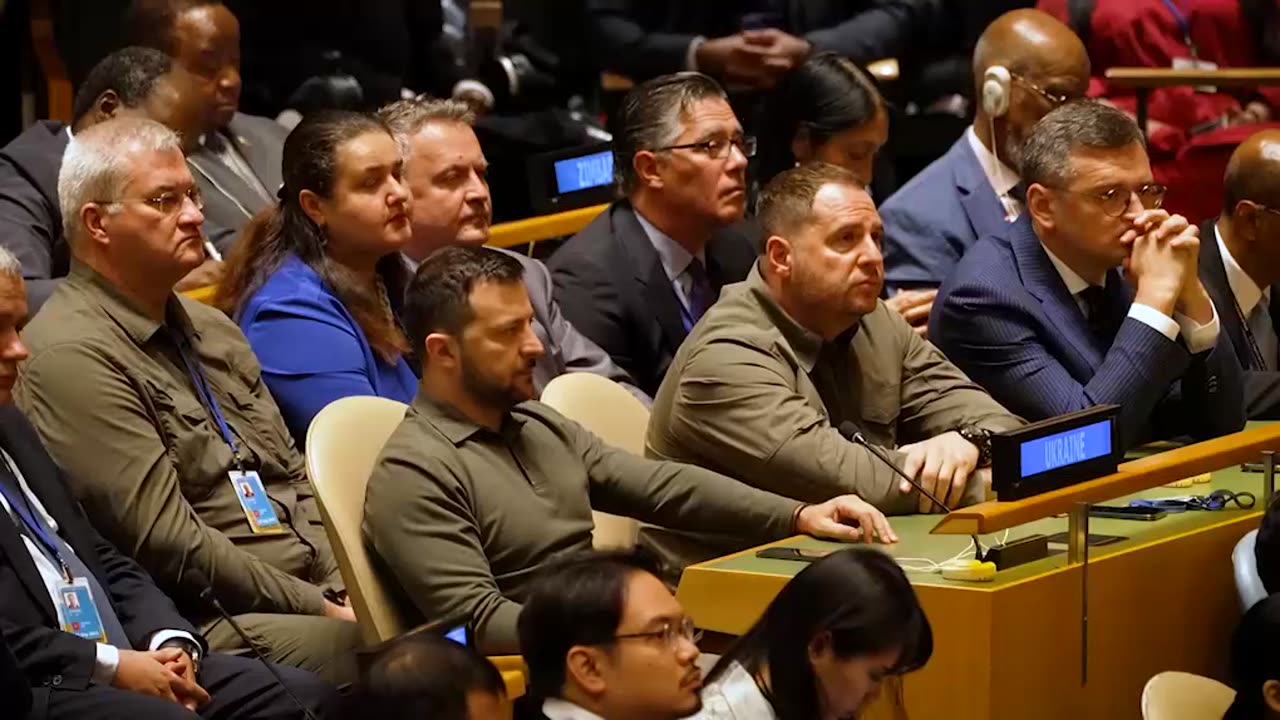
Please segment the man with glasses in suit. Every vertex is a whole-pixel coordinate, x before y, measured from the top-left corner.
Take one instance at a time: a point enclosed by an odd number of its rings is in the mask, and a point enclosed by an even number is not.
[[[1188,435],[1201,440],[1240,430],[1245,421],[1242,372],[1228,336],[1220,331],[1219,313],[1198,276],[1199,231],[1184,218],[1160,209],[1166,188],[1155,183],[1141,134],[1132,119],[1116,109],[1091,101],[1072,101],[1050,112],[1033,129],[1022,151],[1022,174],[1027,186],[1026,213],[1004,233],[982,239],[967,254],[941,288],[931,316],[930,334],[951,360],[1013,412],[1034,421],[1102,404],[1119,404],[1121,437],[1125,448],[1156,439]]]
[[[687,72],[659,77],[641,84],[628,93],[618,114],[614,167],[625,199],[618,200],[551,257],[555,297],[572,325],[603,348],[649,397],[655,394],[678,347],[725,285],[743,280],[756,258],[752,244],[735,224],[742,220],[747,198],[746,168],[755,151],[755,139],[746,136],[721,87],[707,75]]]

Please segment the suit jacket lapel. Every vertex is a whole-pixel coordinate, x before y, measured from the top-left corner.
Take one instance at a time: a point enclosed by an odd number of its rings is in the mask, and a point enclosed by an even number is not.
[[[57,625],[57,616],[49,597],[44,581],[32,560],[15,521],[10,516],[0,520],[0,547],[29,595],[46,615],[51,624]],[[0,421],[0,446],[4,447],[14,459],[21,471],[22,466],[17,446],[12,442],[7,423]],[[17,493],[22,491],[15,481],[10,488],[8,480],[0,480],[6,483],[6,489]],[[29,477],[27,481],[44,505],[46,499],[36,490],[36,486]],[[55,516],[60,526],[63,520]],[[52,514],[53,510],[46,505],[46,509]]]
[[[994,192],[976,155],[970,146],[967,136],[962,136],[949,152],[953,168],[953,174],[956,186],[960,194],[960,201],[974,235],[979,238],[988,235],[1000,233],[1008,224],[1005,220],[1003,207]]]
[[[224,137],[234,146],[269,193],[278,191],[279,179],[281,168],[275,155],[269,152],[259,139],[255,139],[251,133],[245,131],[249,124],[241,122],[241,115],[237,113],[227,127]]]
[[[682,323],[680,305],[658,255],[636,217],[628,202],[621,201],[613,211],[614,235],[621,241],[624,252],[631,257],[634,276],[644,288],[645,301],[651,309],[663,334],[673,348],[679,346],[686,334]]]
[[[211,152],[203,147],[189,155],[189,162],[195,174],[217,190],[233,199],[248,217],[253,217],[253,209],[263,202],[258,193],[246,183]]]
[[[1106,348],[1099,349],[1084,317],[1036,235],[1028,218],[1024,215],[1010,228],[1009,239],[1024,286],[1040,303],[1049,320],[1065,338],[1068,346],[1081,363],[1093,370],[1100,365]]]
[[[1246,367],[1253,364],[1253,354],[1245,335],[1243,325],[1236,310],[1237,304],[1232,294],[1223,259],[1219,250],[1214,229],[1215,220],[1208,220],[1201,227],[1199,265],[1201,278],[1216,308],[1220,323],[1230,339],[1237,356]]]

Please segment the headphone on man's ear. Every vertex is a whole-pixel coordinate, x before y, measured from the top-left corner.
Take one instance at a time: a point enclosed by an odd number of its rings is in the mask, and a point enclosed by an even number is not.
[[[990,67],[984,72],[981,99],[983,110],[991,118],[1004,116],[1009,111],[1012,77],[1010,72],[1005,66],[995,65]]]

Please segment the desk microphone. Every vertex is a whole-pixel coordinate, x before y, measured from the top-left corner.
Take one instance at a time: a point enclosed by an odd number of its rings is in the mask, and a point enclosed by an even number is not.
[[[206,577],[198,570],[193,568],[187,571],[188,578],[202,588],[199,593],[199,598],[212,606],[224,620],[228,622],[241,639],[266,668],[278,684],[286,693],[291,700],[301,711],[306,720],[318,720],[315,716],[284,681],[277,669],[264,655],[254,643],[243,628],[223,606],[213,593],[211,585]]]
[[[902,470],[878,447],[868,442],[855,423],[851,421],[843,421],[838,428],[838,432],[846,439],[866,449],[881,462],[938,506],[948,513],[952,512],[951,508],[915,479],[909,476]],[[971,536],[975,549],[975,556],[980,562],[983,558],[982,547],[979,543],[976,534]]]

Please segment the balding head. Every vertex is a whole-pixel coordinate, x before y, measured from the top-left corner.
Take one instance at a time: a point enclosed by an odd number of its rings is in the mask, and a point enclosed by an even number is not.
[[[1020,148],[1033,125],[1058,104],[1056,98],[1074,99],[1083,97],[1089,87],[1090,63],[1085,47],[1071,29],[1050,15],[1034,9],[1019,9],[1002,15],[990,24],[978,41],[973,58],[973,68],[979,104],[974,126],[986,145],[993,146],[988,140],[994,130],[994,146],[1001,159],[1015,170],[1019,170]],[[1009,110],[1000,118],[990,118],[980,105],[985,72],[993,66],[1004,66],[1012,76]]]
[[[1280,211],[1280,130],[1272,129],[1259,132],[1249,137],[1235,150],[1227,166],[1224,183],[1225,191],[1224,213],[1230,215],[1235,213],[1240,202],[1247,201]]]

